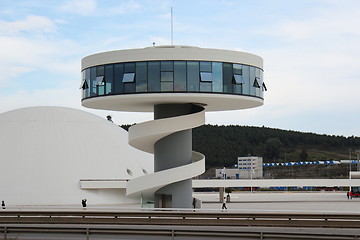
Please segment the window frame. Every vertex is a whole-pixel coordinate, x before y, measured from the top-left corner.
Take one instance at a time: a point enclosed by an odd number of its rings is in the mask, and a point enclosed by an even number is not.
[[[212,84],[213,80],[212,72],[206,72],[200,71],[200,82],[211,82]],[[205,75],[206,76],[210,76],[210,80],[206,79]]]
[[[242,74],[233,74],[233,83],[238,85],[242,85],[245,84],[244,78]],[[240,77],[241,78],[239,82],[237,79],[237,77]]]
[[[133,72],[129,73],[124,73],[123,75],[122,82],[125,83],[134,83],[135,81],[135,73]],[[128,77],[129,75],[129,79],[127,79]],[[133,77],[130,77],[131,76]]]

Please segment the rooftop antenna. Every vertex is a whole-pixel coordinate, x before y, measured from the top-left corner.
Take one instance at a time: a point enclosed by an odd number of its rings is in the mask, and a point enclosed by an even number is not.
[[[173,7],[171,7],[171,45],[173,45]]]

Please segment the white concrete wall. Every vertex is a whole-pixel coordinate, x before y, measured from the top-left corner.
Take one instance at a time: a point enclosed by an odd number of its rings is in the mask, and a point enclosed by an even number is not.
[[[135,149],[128,145],[127,132],[116,125],[95,115],[80,110],[58,107],[34,107],[15,110],[0,114],[0,166],[0,200],[4,200],[9,205],[53,205],[80,204],[82,198],[87,198],[89,204],[118,204],[133,200],[125,198],[125,189],[80,190],[80,179],[129,179],[144,175],[143,169],[150,173],[153,171],[153,161],[151,155]],[[129,169],[132,175],[127,174]]]

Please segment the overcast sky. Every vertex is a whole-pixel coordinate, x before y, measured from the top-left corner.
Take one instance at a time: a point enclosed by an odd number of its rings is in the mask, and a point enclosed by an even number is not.
[[[253,109],[210,113],[206,115],[208,124],[262,126],[282,129],[333,135],[360,136],[359,128],[360,114],[359,102],[360,98],[360,0],[191,0],[51,0],[0,0],[0,113],[23,107],[36,106],[62,106],[80,109],[102,116],[112,115],[115,123],[122,124],[140,122],[152,119],[152,114],[136,113],[123,113],[86,109],[81,106],[80,75],[80,59],[94,53],[112,50],[149,47],[154,42],[158,45],[171,45],[171,31],[170,10],[173,6],[174,44],[245,51],[261,56],[264,60],[264,80],[268,89],[263,106]]]

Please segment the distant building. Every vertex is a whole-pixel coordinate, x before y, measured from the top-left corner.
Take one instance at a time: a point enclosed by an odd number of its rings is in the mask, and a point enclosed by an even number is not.
[[[220,169],[216,169],[216,178],[231,179],[257,179],[262,178],[263,174],[263,169],[262,165],[263,161],[262,157],[250,156],[248,157],[238,157],[238,161],[237,168]]]

